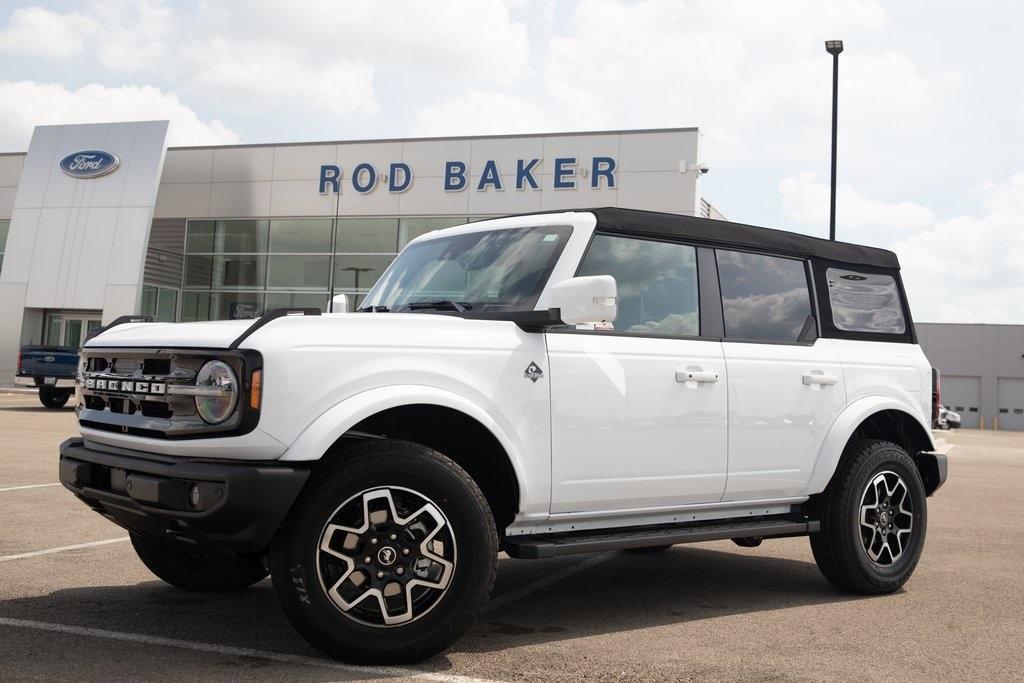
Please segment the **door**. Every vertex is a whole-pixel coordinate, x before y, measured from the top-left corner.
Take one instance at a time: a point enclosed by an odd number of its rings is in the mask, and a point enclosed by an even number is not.
[[[728,378],[729,408],[729,465],[725,501],[759,500],[800,496],[807,484],[825,434],[845,404],[843,372],[832,340],[823,339],[801,342],[801,332],[808,341],[816,335],[807,335],[814,322],[807,266],[802,260],[735,251],[716,250],[725,329],[723,348]]]
[[[1006,378],[998,378],[998,412],[999,428],[1003,430],[1024,430],[1024,379]]]
[[[941,375],[940,382],[942,403],[950,409],[960,414],[963,428],[979,428],[980,390],[980,377],[974,376],[963,376]]]
[[[47,313],[45,324],[45,333],[44,344],[50,346],[61,346],[79,348],[90,331],[101,326],[101,315],[97,313],[70,311]]]
[[[618,317],[608,329],[554,331],[546,335],[550,368],[552,419],[552,513],[653,508],[718,501],[724,492],[726,476],[726,370],[720,341],[701,338],[696,250],[689,245],[602,234],[595,235],[578,275],[613,275],[618,288]]]

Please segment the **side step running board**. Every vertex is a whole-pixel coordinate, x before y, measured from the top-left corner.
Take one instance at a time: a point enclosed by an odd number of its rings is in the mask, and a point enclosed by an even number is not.
[[[555,557],[569,554],[698,542],[756,537],[776,537],[801,536],[820,531],[820,522],[816,520],[796,519],[789,517],[766,517],[761,518],[654,527],[639,527],[615,530],[506,537],[504,548],[509,555],[516,558],[531,559]]]

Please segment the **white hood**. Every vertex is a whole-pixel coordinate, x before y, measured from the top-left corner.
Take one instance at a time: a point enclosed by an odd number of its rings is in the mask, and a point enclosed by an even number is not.
[[[98,335],[85,344],[85,348],[104,347],[161,347],[226,348],[247,329],[257,321],[254,320],[228,320],[218,321],[183,323],[124,323]]]

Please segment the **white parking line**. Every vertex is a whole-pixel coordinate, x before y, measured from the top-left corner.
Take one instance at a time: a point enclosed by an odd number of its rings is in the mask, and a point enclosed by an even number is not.
[[[586,570],[609,559],[615,555],[615,551],[609,551],[588,558],[583,561],[516,589],[510,591],[492,599],[485,605],[481,612],[483,614],[499,608],[535,592],[559,582],[569,577]]]
[[[158,646],[170,647],[222,655],[255,658],[283,663],[312,666],[340,670],[359,676],[387,677],[404,676],[426,680],[461,683],[486,683],[486,679],[482,679],[396,667],[356,666],[322,658],[170,638],[142,634],[27,620],[0,617],[0,626],[29,629]]]
[[[130,540],[128,536],[119,538],[109,539],[72,545],[41,550],[12,555],[0,556],[0,562],[22,559],[61,552],[111,544],[123,542]]]
[[[17,486],[2,488],[0,488],[0,492],[14,491],[47,487],[61,486],[62,485],[58,482],[52,483],[38,484]]]

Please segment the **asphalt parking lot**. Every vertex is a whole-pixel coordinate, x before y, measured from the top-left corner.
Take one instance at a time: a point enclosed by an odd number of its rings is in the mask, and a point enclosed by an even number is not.
[[[410,678],[431,680],[674,679],[1018,679],[1024,676],[1024,535],[1024,433],[966,431],[941,434],[952,445],[949,482],[930,502],[927,545],[919,568],[903,590],[891,596],[868,598],[840,594],[824,581],[814,565],[806,539],[767,540],[759,549],[744,549],[727,542],[679,546],[656,556],[610,553],[547,561],[501,560],[493,599],[476,625],[452,650],[416,667],[363,669],[324,659],[292,630],[280,611],[268,580],[238,594],[194,595],[160,583],[137,561],[124,532],[78,503],[57,481],[57,444],[76,430],[72,410],[44,410],[33,395],[0,395],[0,679],[159,680],[340,680]]]

